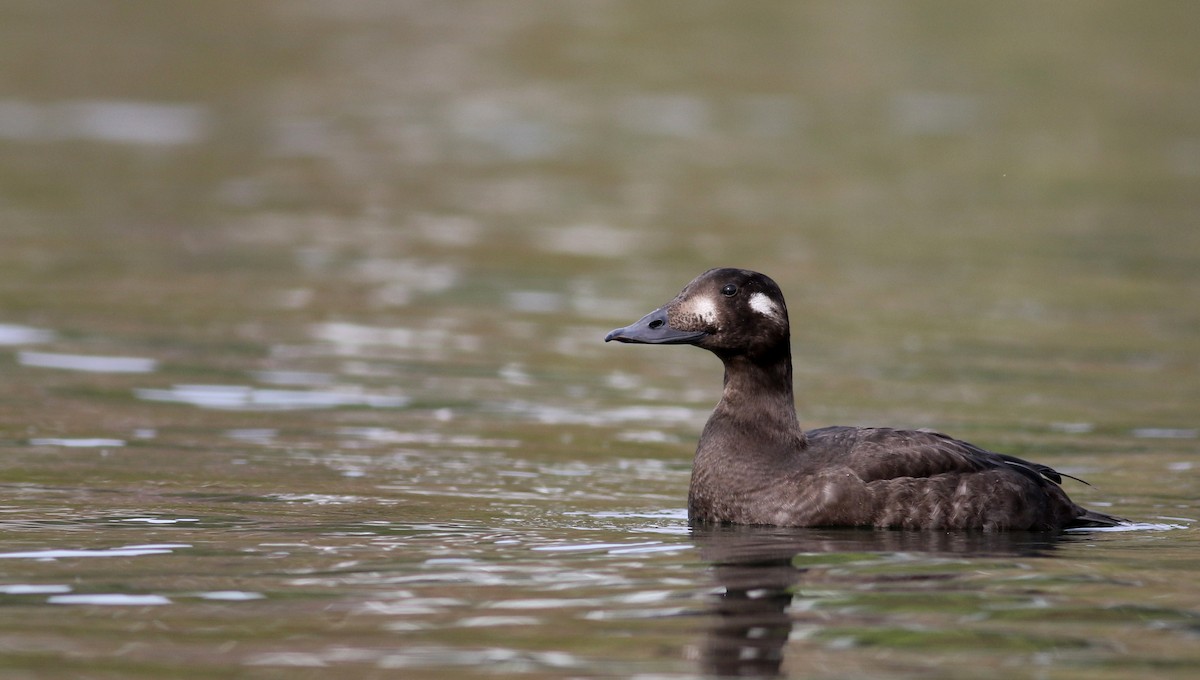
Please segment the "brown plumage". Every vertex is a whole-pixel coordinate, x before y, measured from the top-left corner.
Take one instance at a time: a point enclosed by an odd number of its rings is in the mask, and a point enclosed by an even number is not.
[[[1060,486],[1062,475],[1048,466],[989,451],[936,432],[835,426],[803,432],[794,409],[789,321],[782,293],[773,280],[759,273],[737,269],[713,269],[694,279],[675,299],[629,326],[610,332],[605,341],[658,344],[691,344],[713,351],[725,365],[723,396],[704,428],[696,452],[688,503],[690,521],[790,526],[868,526],[894,528],[1058,531],[1079,526],[1115,526],[1125,520],[1082,508],[1070,500]]]

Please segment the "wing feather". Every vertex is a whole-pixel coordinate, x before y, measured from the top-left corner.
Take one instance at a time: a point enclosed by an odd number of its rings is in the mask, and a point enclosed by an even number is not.
[[[851,469],[865,482],[911,477],[921,478],[950,473],[970,473],[999,468],[1011,469],[1041,484],[1061,484],[1063,476],[1087,483],[1059,472],[1048,466],[993,452],[935,431],[881,428],[831,427],[812,430],[807,433],[815,448],[840,451],[838,463]]]

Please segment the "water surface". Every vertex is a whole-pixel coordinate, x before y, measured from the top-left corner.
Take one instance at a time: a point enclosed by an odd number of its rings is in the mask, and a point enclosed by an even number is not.
[[[1075,4],[1004,9],[982,4],[467,3],[129,3],[103,10],[17,2],[0,21],[0,598],[0,670],[14,677],[711,677],[1192,677],[1200,666],[1199,534],[1200,292],[1200,57],[1191,5]],[[688,527],[684,509],[693,443],[720,391],[719,362],[694,348],[604,346],[603,335],[666,301],[700,270],[728,264],[767,271],[789,296],[801,422],[936,428],[996,450],[1042,461],[1092,484],[1067,483],[1072,498],[1139,523],[1134,530],[1045,536]]]

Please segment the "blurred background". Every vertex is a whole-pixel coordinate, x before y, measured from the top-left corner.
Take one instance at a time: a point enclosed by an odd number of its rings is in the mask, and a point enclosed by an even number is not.
[[[700,270],[725,265],[760,269],[777,279],[789,297],[800,364],[834,382],[847,373],[938,371],[935,389],[986,390],[986,362],[1019,361],[1044,367],[1069,384],[1073,368],[1087,372],[1088,400],[1137,412],[1151,394],[1164,425],[1181,426],[1195,414],[1200,231],[1200,52],[1189,35],[1198,11],[1189,3],[1070,2],[996,7],[989,3],[480,2],[256,2],[179,5],[134,0],[91,6],[52,2],[9,3],[0,18],[0,306],[5,322],[46,328],[103,352],[133,351],[165,360],[259,364],[254,345],[310,333],[312,323],[338,322],[473,335],[448,363],[512,364],[558,376],[624,366],[639,374],[677,360],[713,372],[707,361],[602,346],[596,339],[670,297]],[[1147,395],[1110,394],[1128,384],[1153,386]]]
[[[789,300],[802,423],[931,427],[1100,479],[1107,499],[1144,518],[1194,497],[1200,386],[1200,5],[1192,2],[753,2],[575,0],[202,2],[13,0],[0,8],[0,458],[16,511],[61,523],[188,510],[195,519],[232,514],[253,525],[319,512],[250,501],[343,498],[345,517],[397,512],[458,522],[542,521],[565,510],[683,508],[691,446],[720,390],[719,363],[699,350],[603,345],[603,335],[667,301],[695,275],[715,265],[755,268],[777,279]],[[58,536],[36,522],[24,540],[46,547]],[[515,458],[526,465],[499,482],[495,471]],[[550,468],[559,487],[535,486]]]

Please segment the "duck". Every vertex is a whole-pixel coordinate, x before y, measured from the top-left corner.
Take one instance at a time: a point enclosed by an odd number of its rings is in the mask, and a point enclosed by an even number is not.
[[[692,345],[713,352],[724,364],[723,393],[701,432],[695,454],[687,501],[689,523],[802,527],[871,527],[879,529],[1061,532],[1073,528],[1119,526],[1128,521],[1076,505],[1062,488],[1063,477],[1083,481],[1039,463],[991,451],[933,430],[833,425],[804,431],[795,410],[789,316],[779,284],[763,273],[737,268],[713,268],[696,277],[672,300],[632,324],[607,333],[605,342],[663,345]]]

